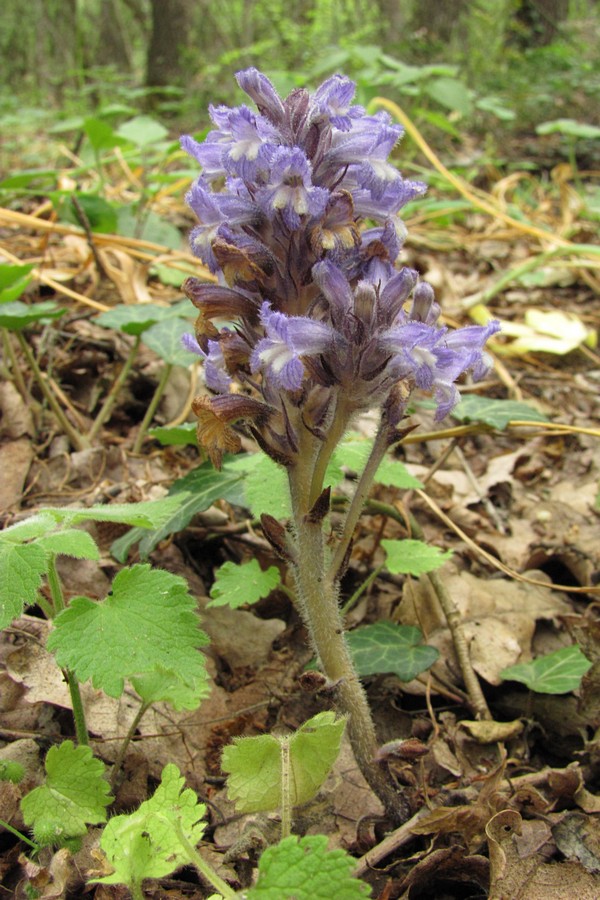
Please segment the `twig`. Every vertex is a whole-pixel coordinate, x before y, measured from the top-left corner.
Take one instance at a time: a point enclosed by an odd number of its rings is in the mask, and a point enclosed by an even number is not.
[[[480,487],[474,473],[461,448],[457,445],[455,448],[455,452],[461,463],[471,486],[475,491],[489,514],[497,529],[501,534],[506,535],[507,531],[498,514],[497,510]]]

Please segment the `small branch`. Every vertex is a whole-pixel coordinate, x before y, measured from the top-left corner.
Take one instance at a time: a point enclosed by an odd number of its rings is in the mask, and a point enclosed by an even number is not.
[[[175,830],[178,840],[185,851],[190,861],[198,870],[203,877],[227,900],[235,900],[238,896],[236,892],[232,889],[202,857],[197,850],[190,842],[185,835],[180,821],[176,819],[175,826]]]
[[[281,840],[287,837],[291,834],[291,814],[290,791],[290,745],[289,740],[284,740],[280,743],[281,757]]]
[[[44,396],[63,430],[69,439],[72,446],[79,451],[89,448],[89,444],[88,440],[77,432],[66,417],[62,409],[47,384],[43,374],[40,369],[30,348],[21,332],[16,332],[19,343],[29,365]]]
[[[125,758],[128,747],[133,738],[141,720],[148,709],[151,705],[150,703],[142,702],[136,714],[120,747],[114,762],[111,774],[110,781],[111,788],[114,792],[118,775]]]
[[[163,369],[159,381],[138,432],[132,451],[135,454],[139,454],[147,431],[151,423],[157,408],[166,388],[167,383],[173,367],[171,363],[166,363]]]
[[[7,822],[4,819],[0,818],[0,826],[5,829],[11,833],[20,840],[26,843],[36,852],[40,851],[41,847],[32,841],[21,832],[12,826]]]
[[[89,736],[86,724],[84,709],[78,680],[73,672],[67,669],[63,669],[63,674],[68,685],[72,704],[72,709],[77,740],[78,744],[86,746],[89,745]]]
[[[88,434],[88,438],[91,443],[98,435],[104,423],[109,418],[118,395],[124,384],[127,378],[139,351],[141,336],[137,335],[123,366],[119,374],[115,380],[99,412],[94,421]]]

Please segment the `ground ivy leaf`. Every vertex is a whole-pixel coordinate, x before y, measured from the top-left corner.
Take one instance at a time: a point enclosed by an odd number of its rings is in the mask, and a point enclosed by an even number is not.
[[[548,422],[548,418],[533,407],[519,401],[492,399],[473,394],[464,396],[452,412],[452,416],[460,421],[479,421],[500,430],[504,430],[511,420],[523,420],[541,422]]]
[[[408,682],[427,669],[435,662],[439,655],[437,648],[422,644],[423,635],[416,626],[402,626],[389,621],[382,621],[364,626],[348,633],[347,638],[358,674],[362,677],[374,674],[391,673],[396,674],[401,681]]]
[[[100,845],[108,860],[115,870],[113,874],[94,880],[101,883],[112,884],[140,885],[144,878],[163,878],[190,861],[177,838],[176,830],[179,825],[188,841],[195,846],[202,838],[206,826],[202,820],[206,812],[206,807],[198,802],[197,795],[190,789],[183,789],[184,779],[175,765],[169,764],[163,769],[161,782],[152,798],[143,802],[137,810],[129,815],[120,815],[110,819],[102,834]]]
[[[106,808],[112,801],[109,785],[103,776],[105,768],[101,761],[93,757],[91,748],[86,746],[75,747],[72,741],[68,740],[57,747],[52,747],[47,754],[45,765],[47,775],[46,783],[34,789],[22,799],[21,806],[25,823],[33,826],[34,837],[43,836],[48,843],[60,843],[65,839],[83,835],[88,831],[85,825],[106,822]]]
[[[550,694],[563,694],[576,690],[580,685],[582,677],[588,672],[592,664],[581,651],[578,645],[572,645],[538,658],[530,662],[515,665],[507,668],[500,672],[500,676],[505,680],[513,680],[523,683],[534,692]]]
[[[24,520],[6,528],[0,534],[0,542],[8,541],[17,543],[21,543],[41,536],[56,529],[56,522],[55,518],[47,513],[38,513]]]
[[[328,851],[326,835],[310,835],[299,839],[295,836],[286,837],[280,843],[265,850],[259,861],[259,875],[256,885],[245,892],[248,900],[342,900],[355,900],[370,896],[371,890],[368,885],[351,876],[356,861],[343,850],[339,849]]]
[[[42,547],[35,543],[29,544],[14,544],[7,541],[0,544],[0,628],[5,628],[16,618],[22,614],[24,607],[33,605],[37,602],[38,592],[41,586],[42,576],[47,572],[47,557]]]
[[[168,364],[186,367],[199,360],[197,355],[186,349],[182,343],[182,336],[190,332],[190,323],[177,317],[171,317],[158,322],[151,326],[143,333],[142,340],[149,347]]]
[[[171,317],[172,313],[169,307],[164,307],[157,304],[147,303],[149,304],[138,304],[134,306],[122,304],[97,316],[95,321],[104,328],[117,329],[129,335],[139,335],[158,322]]]
[[[439,548],[417,540],[410,539],[398,540],[385,539],[380,542],[386,553],[386,568],[393,574],[408,574],[416,576],[435,570],[451,557],[452,551],[443,551]]]
[[[63,308],[58,308],[53,301],[40,301],[30,306],[19,300],[0,305],[0,327],[4,327],[10,330],[19,331],[36,322],[59,317],[67,311]]]
[[[228,793],[240,812],[275,811],[281,806],[282,778],[282,754],[289,751],[289,771],[290,802],[293,807],[306,802],[314,796],[325,779],[338,754],[345,723],[343,718],[336,719],[335,713],[328,711],[319,714],[307,721],[295,732],[288,736],[278,737],[271,735],[236,739],[224,749],[221,764],[223,771],[228,772],[227,787]]]
[[[48,648],[54,652],[59,665],[73,670],[81,682],[91,678],[94,685],[114,697],[121,696],[125,679],[164,670],[178,674],[184,683],[192,686],[206,677],[204,657],[197,649],[209,640],[199,628],[195,601],[189,594],[185,580],[168,572],[145,565],[135,565],[118,573],[113,582],[111,593],[104,601],[95,602],[86,597],[75,597],[55,619],[55,629],[48,639]]]
[[[255,558],[246,563],[238,564],[229,561],[224,563],[216,572],[216,578],[210,592],[212,600],[208,603],[208,607],[228,605],[234,609],[246,604],[252,604],[267,596],[277,587],[281,580],[280,573],[276,567],[271,566],[264,572]]]
[[[148,430],[149,435],[158,441],[162,446],[184,446],[189,445],[198,447],[197,434],[197,427],[195,423],[187,422],[177,426],[158,426]]]

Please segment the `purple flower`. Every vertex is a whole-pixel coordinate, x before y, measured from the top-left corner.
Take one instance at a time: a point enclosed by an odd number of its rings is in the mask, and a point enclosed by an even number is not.
[[[313,98],[313,105],[318,114],[327,118],[333,126],[343,132],[347,132],[352,128],[353,120],[365,115],[364,107],[356,105],[350,105],[355,93],[355,85],[351,80],[344,76],[336,74],[324,82],[316,91]]]
[[[300,357],[315,355],[323,352],[334,339],[334,331],[326,325],[309,318],[296,316],[290,317],[272,310],[269,303],[265,302],[261,310],[261,320],[267,336],[258,342],[251,356],[250,364],[252,372],[264,371],[278,387],[292,391],[297,390],[301,387],[304,376],[304,367]]]
[[[275,213],[280,212],[287,228],[292,231],[299,228],[303,217],[318,217],[324,212],[330,193],[325,189],[313,186],[311,179],[311,166],[303,151],[297,147],[279,147],[273,154],[268,184],[257,191],[257,201],[267,216],[271,219]]]
[[[182,344],[189,351],[203,358],[205,362],[204,370],[206,386],[216,393],[228,393],[233,379],[227,374],[222,350],[219,341],[208,340],[208,353],[204,352],[195,337],[189,333],[182,335]]]

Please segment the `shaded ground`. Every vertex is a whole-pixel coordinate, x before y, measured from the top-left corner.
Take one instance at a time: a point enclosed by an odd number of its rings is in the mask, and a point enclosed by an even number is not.
[[[383,560],[380,540],[410,535],[410,511],[431,543],[455,551],[440,576],[461,616],[473,666],[496,724],[482,733],[462,681],[447,623],[431,581],[379,575],[348,615],[348,627],[384,619],[418,626],[442,655],[431,671],[405,686],[392,676],[373,677],[368,686],[382,741],[406,740],[389,763],[399,786],[407,792],[416,819],[386,837],[378,803],[362,780],[347,746],[320,796],[294,819],[297,832],[322,833],[357,856],[357,873],[373,886],[373,897],[597,897],[600,893],[598,657],[600,632],[596,611],[600,565],[598,505],[600,413],[600,356],[583,343],[567,354],[542,353],[535,349],[497,358],[496,368],[477,394],[526,402],[549,418],[552,426],[512,425],[502,432],[456,433],[449,428],[436,438],[426,412],[417,415],[420,426],[398,453],[427,490],[409,493],[377,487],[359,527],[344,590],[348,597]],[[331,703],[326,695],[303,690],[298,679],[310,657],[299,620],[286,594],[278,591],[248,610],[212,609],[203,615],[215,688],[197,712],[181,714],[157,707],[144,717],[129,751],[113,811],[131,810],[151,793],[165,763],[175,762],[212,812],[205,851],[235,886],[247,884],[254,856],[246,841],[248,818],[237,815],[223,788],[219,752],[235,736],[296,727]],[[467,322],[468,310],[479,300],[505,323],[524,323],[527,308],[574,316],[559,322],[559,339],[575,321],[593,333],[600,324],[600,287],[593,259],[569,252],[541,260],[497,291],[499,278],[547,250],[535,228],[578,244],[595,242],[596,223],[580,216],[582,205],[565,168],[558,166],[547,184],[526,175],[495,180],[492,192],[471,198],[496,206],[495,217],[473,207],[448,223],[425,209],[414,214],[406,260],[433,283],[451,324]],[[139,454],[131,449],[160,372],[159,359],[144,345],[101,435],[90,449],[73,450],[21,360],[22,385],[8,378],[1,384],[0,506],[7,525],[42,506],[136,501],[161,496],[175,479],[199,464],[196,448],[163,448],[149,438]],[[97,326],[87,299],[111,307],[119,303],[174,302],[181,295],[149,275],[149,259],[157,252],[128,241],[95,239],[94,254],[84,233],[66,233],[42,215],[20,219],[8,210],[0,211],[2,258],[34,263],[40,277],[28,300],[56,298],[69,309],[58,325],[29,331],[28,340],[78,431],[84,434],[125,359],[132,339]],[[73,734],[67,686],[43,646],[48,624],[32,609],[0,637],[0,753],[15,753],[28,762],[27,790],[40,776],[41,751]],[[267,542],[241,509],[221,502],[152,552],[151,562],[185,577],[203,610],[217,565],[257,557],[264,567],[275,562]],[[509,665],[559,649],[576,640],[594,664],[578,692],[563,695],[535,694],[498,674]],[[98,866],[93,830],[73,862],[44,857],[36,874],[42,897],[125,897],[120,888],[84,887],[84,878]],[[135,713],[132,699],[111,700],[90,688],[84,695],[95,753],[111,763]],[[98,524],[94,533],[103,550],[102,564],[62,561],[60,570],[69,595],[104,596],[118,567],[109,550],[120,529]],[[0,834],[1,897],[25,897],[26,869],[23,845],[7,832]],[[165,424],[187,419],[197,375],[180,367],[174,371],[154,422]],[[193,870],[158,884],[147,883],[147,897],[206,897]],[[1,817],[20,828],[20,787],[0,783]],[[167,212],[181,220],[182,210],[174,203]],[[59,295],[61,285],[72,290],[71,300]]]

